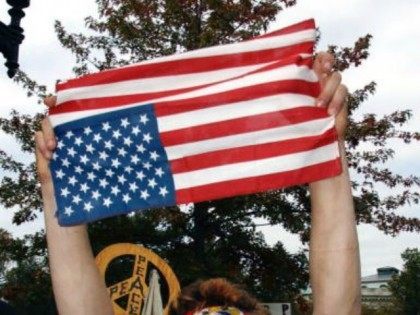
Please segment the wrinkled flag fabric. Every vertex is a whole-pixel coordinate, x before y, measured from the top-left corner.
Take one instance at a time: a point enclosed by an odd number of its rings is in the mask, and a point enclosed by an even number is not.
[[[307,20],[246,41],[211,47],[154,59],[123,67],[87,75],[57,84],[57,106],[50,110],[49,117],[54,128],[58,144],[50,164],[56,196],[58,221],[62,225],[74,225],[139,210],[197,202],[253,193],[314,181],[339,174],[341,170],[334,118],[329,116],[325,109],[313,105],[320,90],[318,79],[312,68],[315,33],[314,20]]]

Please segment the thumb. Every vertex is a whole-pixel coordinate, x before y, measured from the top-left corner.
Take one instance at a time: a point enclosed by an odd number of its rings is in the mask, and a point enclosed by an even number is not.
[[[54,193],[54,188],[51,173],[49,167],[49,159],[45,158],[41,151],[40,146],[45,145],[42,131],[35,134],[36,147],[35,152],[36,160],[36,164],[38,179],[41,185],[41,190],[44,207],[44,213],[47,221],[49,217],[54,216],[56,207]]]
[[[41,132],[37,132],[35,135],[37,145],[36,146],[35,154],[36,156],[36,163],[38,178],[41,184],[41,186],[43,186],[47,184],[52,183],[52,178],[51,173],[49,167],[49,160],[45,158],[41,152],[38,144],[41,139],[39,139],[43,136]]]

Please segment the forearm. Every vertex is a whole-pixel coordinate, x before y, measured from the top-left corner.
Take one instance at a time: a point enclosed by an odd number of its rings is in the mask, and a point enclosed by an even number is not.
[[[104,281],[100,275],[94,260],[87,233],[86,226],[62,227],[58,225],[57,220],[54,216],[55,203],[53,198],[44,198],[44,208],[48,247],[50,268],[54,292],[58,310],[61,315],[72,314],[88,315],[89,314],[113,314],[109,296],[106,289]],[[44,185],[42,189],[43,196],[53,196],[52,185]]]
[[[340,144],[343,172],[339,176],[323,180],[310,184],[312,211],[312,217],[310,247],[310,269],[311,285],[313,293],[314,314],[360,314],[360,260],[354,209],[351,191],[350,182],[343,144]]]

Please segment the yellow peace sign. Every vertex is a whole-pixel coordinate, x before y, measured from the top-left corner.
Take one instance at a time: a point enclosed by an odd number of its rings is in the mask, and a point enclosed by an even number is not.
[[[175,274],[167,263],[152,251],[138,245],[127,243],[119,243],[107,247],[100,252],[96,257],[96,263],[102,276],[105,278],[106,273],[111,262],[119,258],[130,256],[135,259],[130,277],[109,286],[107,285],[114,309],[115,315],[140,315],[144,304],[144,299],[147,295],[149,290],[148,283],[148,276],[152,269],[157,270],[160,275],[160,279],[167,282],[160,284],[169,291],[163,302],[163,314],[168,315],[170,304],[176,299],[180,289],[179,283]],[[122,298],[126,298],[126,302],[123,307],[117,302]]]

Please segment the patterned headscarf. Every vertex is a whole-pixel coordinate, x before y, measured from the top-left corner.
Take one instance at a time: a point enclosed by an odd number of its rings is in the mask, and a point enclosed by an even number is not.
[[[187,314],[185,315],[247,315],[238,309],[239,308],[232,307],[212,306],[214,307],[210,307],[197,311],[193,311],[187,312]]]

